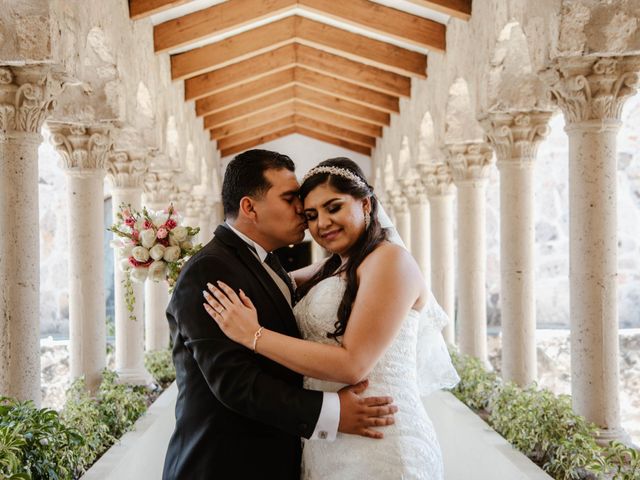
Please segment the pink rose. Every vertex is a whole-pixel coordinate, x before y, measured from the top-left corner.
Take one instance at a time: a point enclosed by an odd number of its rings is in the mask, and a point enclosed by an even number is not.
[[[154,226],[152,222],[148,220],[145,220],[143,225],[144,229],[152,229]]]
[[[176,221],[172,219],[168,219],[165,223],[164,227],[165,226],[168,230],[171,230],[177,226],[177,222]]]
[[[159,239],[163,239],[167,237],[168,233],[169,233],[167,228],[165,227],[160,227],[157,232],[157,238]]]
[[[130,227],[134,227],[136,222],[135,218],[131,216],[130,216],[125,219],[125,224]]]

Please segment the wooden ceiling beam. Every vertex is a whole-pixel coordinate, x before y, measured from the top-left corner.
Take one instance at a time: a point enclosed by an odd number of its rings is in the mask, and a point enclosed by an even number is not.
[[[296,67],[294,71],[294,77],[296,84],[305,86],[309,88],[369,107],[384,111],[390,113],[399,113],[399,98],[357,85],[317,72],[300,67]]]
[[[316,21],[301,17],[294,17],[296,21],[296,33],[298,42],[372,66],[403,75],[419,78],[426,78],[426,55],[338,28]]]
[[[357,144],[312,130],[299,126],[294,127],[294,132],[320,141],[338,146],[350,150],[369,156],[371,155],[371,149]]]
[[[349,0],[348,2],[332,0],[298,0],[299,5],[305,9],[367,30],[371,32],[386,35],[398,40],[407,42],[416,46],[444,52],[446,37],[446,26],[440,23],[399,10],[366,0]]]
[[[239,62],[295,41],[296,27],[296,17],[288,17],[281,20],[264,25],[208,45],[171,56],[171,65],[172,79],[177,80],[191,77],[235,63]]]
[[[299,85],[295,85],[295,97],[299,102],[313,105],[319,108],[331,111],[358,120],[376,125],[387,126],[390,124],[390,114],[364,106],[323,93]]]
[[[295,76],[295,68],[291,68],[270,74],[253,81],[239,85],[233,88],[218,92],[198,100],[195,103],[196,115],[201,116],[217,112],[272,93],[290,86],[294,84]]]
[[[222,150],[262,137],[266,135],[295,125],[295,115],[290,115],[239,133],[234,135],[227,136],[217,140],[218,149]]]
[[[296,133],[296,126],[290,126],[276,132],[271,133],[244,143],[237,145],[221,151],[221,156],[224,157],[238,153],[277,139]]]
[[[411,90],[411,79],[405,76],[390,72],[336,55],[304,45],[297,44],[295,47],[297,64],[311,70],[315,71],[384,93],[396,96],[409,97]]]
[[[296,46],[291,44],[238,63],[204,74],[185,80],[185,100],[196,100],[227,89],[235,87],[278,71],[288,69],[296,64]]]
[[[382,137],[382,127],[350,118],[343,115],[316,107],[312,105],[303,103],[296,101],[294,104],[295,113],[302,116],[340,127],[372,137]]]
[[[284,104],[275,106],[251,116],[217,127],[210,129],[210,139],[217,140],[229,136],[237,134],[274,121],[278,119],[295,114],[294,100]]]
[[[154,48],[156,53],[163,52],[230,31],[231,30],[268,17],[295,7],[296,0],[271,0],[267,2],[263,0],[243,0],[239,1],[227,1],[154,26]]]
[[[463,20],[469,20],[472,10],[472,0],[408,0],[417,5],[432,9]]]
[[[209,129],[216,128],[243,118],[252,116],[263,111],[292,101],[296,95],[296,86],[291,86],[277,91],[269,95],[228,108],[204,117],[204,128]]]
[[[180,5],[187,3],[192,0],[129,0],[129,4],[130,20],[138,20],[161,12]]]
[[[375,147],[376,143],[376,139],[373,137],[358,133],[345,128],[339,127],[297,114],[295,116],[295,124],[302,127],[349,141],[368,147]]]

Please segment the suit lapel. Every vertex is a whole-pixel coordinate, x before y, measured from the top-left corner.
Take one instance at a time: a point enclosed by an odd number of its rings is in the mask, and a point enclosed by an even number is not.
[[[301,337],[291,307],[276,284],[256,257],[250,250],[246,242],[240,238],[232,231],[224,225],[219,225],[215,232],[215,237],[223,243],[235,251],[239,261],[246,266],[260,284],[275,307],[276,311],[277,320],[283,328],[284,332],[291,336]]]

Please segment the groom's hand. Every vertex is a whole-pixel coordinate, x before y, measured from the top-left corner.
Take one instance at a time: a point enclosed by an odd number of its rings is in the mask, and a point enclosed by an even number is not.
[[[383,433],[373,429],[371,427],[387,426],[394,423],[394,419],[393,414],[397,412],[398,408],[394,405],[392,397],[367,397],[365,398],[360,396],[368,386],[368,381],[364,380],[356,385],[345,387],[338,392],[340,403],[340,417],[338,431],[344,433],[360,435],[366,437],[377,439],[383,438]]]

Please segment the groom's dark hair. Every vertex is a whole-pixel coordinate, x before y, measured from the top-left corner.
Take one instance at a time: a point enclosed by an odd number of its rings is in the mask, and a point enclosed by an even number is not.
[[[252,149],[239,154],[230,161],[225,170],[222,188],[222,199],[225,218],[236,219],[238,214],[240,201],[243,197],[248,196],[259,198],[265,194],[272,186],[264,175],[265,171],[271,169],[286,169],[293,172],[295,168],[294,162],[286,155],[271,151],[258,149]]]

